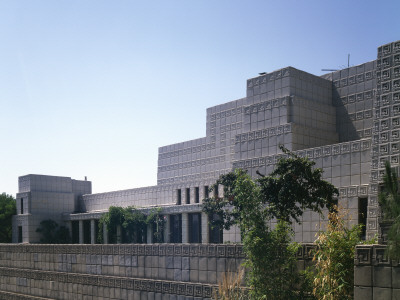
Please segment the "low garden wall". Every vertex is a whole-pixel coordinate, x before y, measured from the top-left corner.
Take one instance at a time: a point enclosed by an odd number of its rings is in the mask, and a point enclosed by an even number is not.
[[[135,244],[107,245],[47,245],[25,244],[2,244],[0,248],[0,299],[92,299],[179,300],[191,300],[210,299],[217,283],[227,271],[237,271],[244,257],[242,245],[216,244],[149,244],[139,245]],[[308,252],[314,245],[305,243],[298,252],[298,265],[301,270],[311,263],[311,257]]]
[[[236,271],[241,263],[243,258],[242,245],[168,244],[122,245],[63,245],[7,244],[0,246],[0,298],[10,299],[12,294],[17,299],[31,299],[26,295],[38,297],[56,299],[158,299],[206,299],[211,297],[218,279],[228,270]]]

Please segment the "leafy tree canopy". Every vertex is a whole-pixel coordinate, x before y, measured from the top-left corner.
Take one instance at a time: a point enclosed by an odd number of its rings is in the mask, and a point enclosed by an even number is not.
[[[161,208],[154,208],[147,215],[136,208],[132,206],[126,207],[127,208],[111,206],[108,212],[101,217],[99,221],[99,231],[98,238],[99,242],[103,242],[103,225],[105,225],[109,233],[110,243],[117,243],[117,229],[119,225],[121,229],[121,243],[145,243],[146,231],[148,225],[155,225],[155,230],[153,233],[153,242],[162,242],[162,236],[165,220],[160,214],[161,212]]]
[[[238,169],[219,178],[213,188],[214,189],[223,184],[224,192],[222,197],[213,197],[205,199],[203,209],[209,216],[212,226],[221,226],[228,230],[234,223],[239,226],[246,255],[246,264],[249,268],[248,281],[253,299],[299,299],[300,295],[295,292],[295,286],[300,281],[295,269],[297,245],[291,242],[292,231],[290,227],[292,220],[299,222],[304,210],[307,209],[321,213],[322,209],[327,206],[331,211],[335,205],[334,197],[339,194],[335,187],[322,179],[322,170],[313,168],[315,163],[305,158],[301,158],[282,147],[284,154],[277,163],[273,172],[267,176],[260,174],[260,178],[253,180],[245,171]],[[270,229],[268,221],[274,219],[278,221],[275,229]]]
[[[16,214],[16,204],[15,200],[12,196],[5,193],[1,193],[3,194],[0,194],[0,229],[1,227],[0,234],[0,243],[10,243],[12,240],[12,216]]]
[[[67,227],[63,226],[59,226],[55,221],[51,219],[47,219],[40,222],[40,227],[35,231],[42,234],[42,238],[40,240],[41,243],[48,244],[67,244],[71,242],[69,230]]]
[[[385,174],[383,178],[383,187],[379,194],[379,202],[382,208],[383,218],[387,220],[392,223],[388,232],[387,240],[388,248],[388,254],[390,258],[395,259],[400,259],[400,205],[399,184],[399,180],[397,174],[393,168],[392,170],[390,163],[386,160],[385,167]]]
[[[322,169],[314,168],[315,162],[311,161],[306,158],[302,158],[282,147],[281,148],[285,155],[278,161],[273,172],[268,176],[258,173],[260,177],[254,181],[254,185],[248,190],[244,191],[236,189],[239,183],[239,179],[243,179],[244,170],[237,170],[220,176],[213,188],[214,190],[219,185],[223,185],[224,189],[224,193],[223,197],[213,197],[204,199],[204,211],[210,215],[217,215],[212,220],[212,226],[222,226],[227,230],[234,224],[240,224],[241,219],[246,218],[246,211],[251,207],[257,207],[262,213],[264,219],[272,219],[283,220],[290,223],[294,220],[299,223],[304,210],[308,209],[320,213],[325,206],[331,211],[336,202],[335,198],[338,194],[338,190],[330,183],[322,179]],[[237,192],[244,193],[245,198],[240,197],[239,201]]]

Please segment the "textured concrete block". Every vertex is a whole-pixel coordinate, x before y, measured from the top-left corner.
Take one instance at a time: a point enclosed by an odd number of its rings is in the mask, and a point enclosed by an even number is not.
[[[393,267],[392,270],[392,288],[395,289],[400,289],[400,267]]]
[[[182,265],[182,257],[176,256],[174,256],[173,259],[173,267],[177,269],[181,269]]]
[[[174,260],[173,256],[167,256],[166,259],[166,267],[167,269],[171,269],[174,268]]]
[[[190,265],[190,269],[193,270],[198,270],[199,266],[199,258],[197,257],[190,257],[189,259]]]
[[[374,287],[389,288],[391,287],[392,283],[392,271],[390,267],[374,267],[373,270],[373,283]]]
[[[204,271],[208,270],[207,269],[207,265],[208,263],[207,258],[203,257],[199,258],[199,270]]]
[[[182,270],[178,269],[174,269],[174,273],[173,280],[176,281],[182,281]]]
[[[390,288],[386,288],[376,287],[374,285],[373,290],[373,299],[392,299],[392,291]]]
[[[354,285],[359,286],[363,286],[368,287],[372,286],[372,267],[370,266],[355,266],[354,269]]]
[[[400,300],[400,289],[392,289],[392,299],[395,300]]]
[[[190,262],[189,257],[182,257],[181,264],[182,264],[181,266],[182,270],[189,270],[190,268]]]

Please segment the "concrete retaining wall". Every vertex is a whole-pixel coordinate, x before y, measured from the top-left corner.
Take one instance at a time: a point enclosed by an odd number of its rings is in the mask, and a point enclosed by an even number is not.
[[[36,299],[29,296],[57,299],[169,299],[210,299],[216,286],[217,280],[228,270],[236,271],[241,263],[243,258],[242,245],[166,244],[124,245],[37,245],[31,244],[23,245],[7,244],[0,246],[0,299]]]

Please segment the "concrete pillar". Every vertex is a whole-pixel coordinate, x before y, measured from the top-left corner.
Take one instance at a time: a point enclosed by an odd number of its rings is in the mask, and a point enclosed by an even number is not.
[[[95,220],[93,218],[91,221],[90,219],[90,224],[91,240],[91,244],[95,244],[96,243],[95,238],[96,240],[95,224]]]
[[[79,220],[79,244],[83,244],[84,242],[84,235],[83,224],[83,220]]]
[[[166,221],[165,220],[164,229],[164,242],[166,243],[170,243],[170,215],[166,215],[164,216]]]
[[[201,227],[202,243],[209,243],[209,231],[208,216],[206,213],[202,212],[201,215]]]
[[[182,243],[189,243],[189,222],[188,213],[182,213]]]
[[[109,243],[108,240],[108,232],[107,227],[105,223],[103,223],[103,242],[104,244],[108,244]]]
[[[151,244],[152,242],[152,225],[150,224],[148,225],[147,226],[147,244]]]

